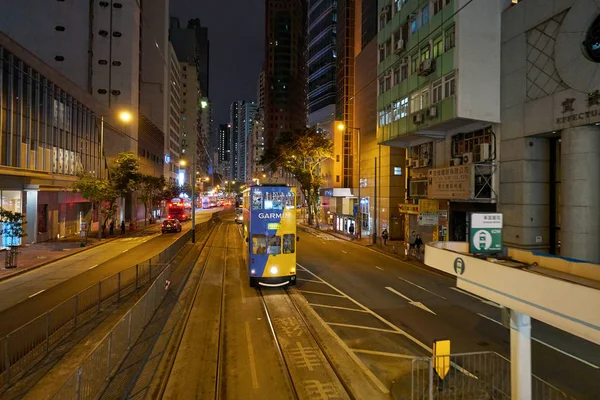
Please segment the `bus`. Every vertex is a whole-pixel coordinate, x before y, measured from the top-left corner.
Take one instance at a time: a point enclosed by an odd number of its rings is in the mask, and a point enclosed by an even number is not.
[[[168,214],[167,219],[176,219],[180,221],[185,221],[189,219],[189,216],[185,206],[184,201],[180,198],[174,198],[168,201]]]
[[[269,287],[278,287],[296,284],[296,244],[297,240],[296,231],[296,197],[295,188],[282,185],[258,185],[247,188],[243,193],[242,209],[243,217],[244,259],[248,273],[250,287],[264,286]]]

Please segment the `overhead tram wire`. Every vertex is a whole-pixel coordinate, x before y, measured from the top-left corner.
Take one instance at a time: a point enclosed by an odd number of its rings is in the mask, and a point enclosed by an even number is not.
[[[418,49],[422,46],[423,42],[424,41],[434,34],[437,34],[439,29],[440,33],[444,31],[444,25],[447,27],[455,22],[450,23],[449,25],[448,20],[453,18],[457,15],[465,8],[475,0],[467,0],[469,1],[462,6],[447,18],[446,22],[441,24],[440,27],[429,33],[414,46],[411,48],[406,50],[404,54],[410,54],[413,50]],[[350,100],[355,100],[356,96],[363,92],[368,87],[373,83],[378,81],[382,75],[377,75],[377,77],[371,80],[364,85],[362,89],[357,92],[355,92],[353,96],[348,99]],[[401,57],[399,57],[399,60],[395,61],[390,67],[390,69],[400,65]]]

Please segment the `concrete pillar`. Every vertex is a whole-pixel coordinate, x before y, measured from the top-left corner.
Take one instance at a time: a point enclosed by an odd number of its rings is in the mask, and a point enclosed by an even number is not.
[[[529,316],[510,309],[510,329],[511,361],[511,398],[522,400],[530,400],[532,397],[531,357],[531,321]]]
[[[37,235],[38,229],[37,225],[38,221],[38,190],[27,190],[22,193],[24,193],[24,205],[23,210],[25,215],[26,223],[26,232],[27,236],[24,239],[26,243],[31,244],[37,242]]]
[[[600,128],[593,125],[566,129],[561,132],[561,213],[560,219],[561,229],[561,255],[567,257],[588,261],[595,263],[600,263],[600,208]]]

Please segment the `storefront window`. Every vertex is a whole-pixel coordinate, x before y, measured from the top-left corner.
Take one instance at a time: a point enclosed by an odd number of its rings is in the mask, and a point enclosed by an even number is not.
[[[3,209],[8,211],[22,213],[22,191],[6,191],[0,191],[1,203]],[[1,247],[4,248],[10,245],[19,245],[21,240],[17,239],[13,241],[12,238],[6,237],[2,234],[2,240]],[[0,231],[4,230],[2,224],[0,223]]]

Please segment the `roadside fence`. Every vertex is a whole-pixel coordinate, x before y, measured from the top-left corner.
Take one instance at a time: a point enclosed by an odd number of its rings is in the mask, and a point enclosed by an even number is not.
[[[506,400],[511,399],[511,380],[510,361],[495,352],[476,352],[444,356],[416,358],[412,360],[411,375],[411,400]],[[560,390],[532,374],[532,400],[570,400],[571,398]],[[443,380],[439,375],[444,375]]]
[[[171,245],[160,253],[118,273],[106,278],[82,291],[0,339],[0,391],[17,381],[24,373],[42,359],[76,329],[92,319],[107,307],[119,301],[124,297],[151,282],[158,276],[166,271],[170,271],[168,264],[191,238],[191,230],[185,233]],[[213,223],[215,219],[196,225],[196,232]],[[137,313],[132,321],[135,328],[140,322],[134,318],[146,319],[145,313],[142,318]],[[109,350],[115,354],[121,348],[112,348]],[[132,337],[131,332],[126,330],[128,340]],[[153,296],[157,297],[156,292],[150,292]],[[108,366],[114,365],[109,362]]]

